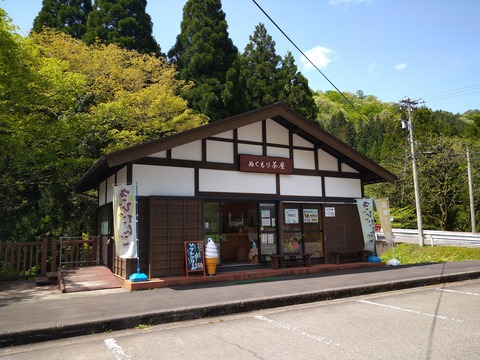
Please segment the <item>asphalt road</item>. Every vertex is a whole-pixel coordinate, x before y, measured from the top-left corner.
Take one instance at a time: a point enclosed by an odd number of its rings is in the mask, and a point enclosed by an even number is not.
[[[480,280],[466,281],[307,304],[221,317],[154,326],[141,327],[134,329],[0,349],[0,359],[15,359],[115,359],[119,360],[136,359],[226,359],[230,360],[269,359],[370,359],[479,359],[480,349]]]

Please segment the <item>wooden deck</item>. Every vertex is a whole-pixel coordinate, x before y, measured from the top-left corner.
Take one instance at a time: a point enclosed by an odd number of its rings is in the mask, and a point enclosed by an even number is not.
[[[108,289],[118,288],[122,287],[123,280],[115,276],[108,268],[101,266],[93,266],[89,267],[85,267],[66,269],[60,269],[58,272],[58,284],[62,293],[67,293],[84,291]]]

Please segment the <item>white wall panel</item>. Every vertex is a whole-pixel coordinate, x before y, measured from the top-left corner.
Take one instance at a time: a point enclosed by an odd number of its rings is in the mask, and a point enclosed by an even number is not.
[[[159,152],[151,154],[150,156],[149,154],[149,157],[160,158],[166,158],[167,151],[166,153],[165,149],[164,151]]]
[[[334,157],[322,150],[318,150],[318,154],[319,170],[328,171],[338,171],[338,162],[337,158]]]
[[[240,127],[237,130],[237,135],[239,140],[249,141],[262,142],[262,122],[259,122]]]
[[[138,183],[138,189],[139,195],[144,196],[164,195],[167,196],[194,196],[195,192],[195,182],[194,169],[188,168],[161,166],[135,165],[133,167],[133,181]]]
[[[280,195],[305,196],[322,196],[321,177],[313,176],[291,175],[280,175]]]
[[[216,137],[228,139],[233,139],[233,130],[229,130],[231,131],[227,131],[213,136],[215,136]]]
[[[99,185],[98,194],[98,205],[100,206],[105,204],[106,188],[106,181],[102,181]]]
[[[359,172],[348,165],[344,163],[342,163],[341,166],[342,172],[353,173],[357,173]]]
[[[206,142],[207,152],[207,161],[210,162],[231,163],[230,164],[234,163],[234,154],[233,143],[218,141],[209,140]]]
[[[306,169],[315,170],[315,158],[314,153],[313,151],[301,150],[294,150],[294,158],[293,160],[294,168],[301,169]]]
[[[202,160],[202,142],[200,140],[182,145],[171,149],[172,159],[174,159],[200,161]]]
[[[238,152],[239,154],[256,155],[263,156],[262,147],[261,145],[241,144],[242,143],[238,144]]]
[[[230,171],[217,170],[199,169],[199,190],[206,192],[246,193],[271,194],[276,193],[276,180],[274,174],[265,174]]]
[[[113,174],[112,176],[107,179],[106,194],[106,203],[112,202],[113,200],[114,193],[115,177]]]
[[[279,157],[290,158],[290,152],[288,148],[283,148],[271,146],[267,147],[267,156],[275,157]]]
[[[331,177],[327,177],[325,180],[325,195],[329,197],[338,197],[353,198],[357,198],[361,197],[361,180],[359,179],[336,178]]]
[[[127,184],[127,167],[125,166],[117,172],[117,178],[116,183],[119,184]]]
[[[308,147],[312,148],[314,147],[313,143],[312,143],[308,141],[296,134],[294,134],[293,137],[293,144],[294,146],[303,147]]]
[[[272,143],[276,144],[289,145],[289,134],[288,129],[282,126],[271,119],[267,119],[266,121],[267,143]]]

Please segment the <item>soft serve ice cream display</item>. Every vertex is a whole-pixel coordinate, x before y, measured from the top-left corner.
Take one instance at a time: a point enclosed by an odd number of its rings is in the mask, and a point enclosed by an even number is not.
[[[216,268],[218,261],[218,252],[217,247],[214,241],[210,238],[208,238],[208,241],[206,245],[205,254],[207,269],[208,274],[211,275],[215,275],[216,273]]]

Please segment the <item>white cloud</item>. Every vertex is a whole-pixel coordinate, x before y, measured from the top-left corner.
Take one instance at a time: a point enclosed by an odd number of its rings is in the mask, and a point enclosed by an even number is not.
[[[307,58],[308,57],[319,69],[327,67],[329,63],[333,61],[334,51],[330,49],[321,46],[317,46],[304,52]],[[301,60],[303,71],[308,71],[314,68],[312,64],[303,56],[302,56]]]
[[[395,70],[400,71],[405,70],[407,66],[407,64],[405,63],[399,63],[395,65],[394,68]]]

